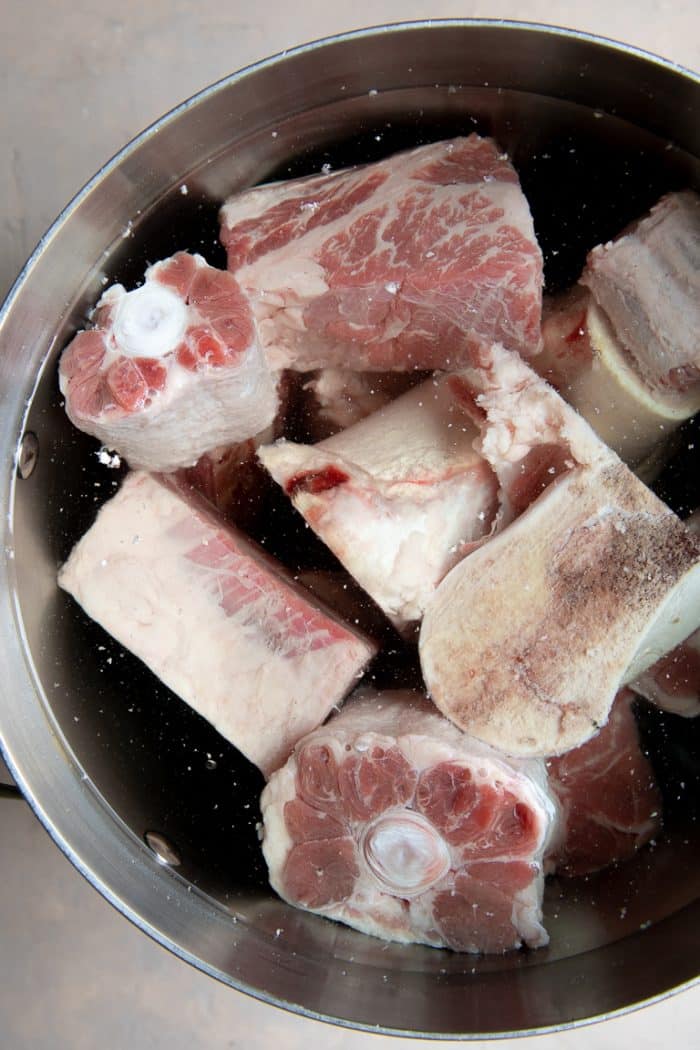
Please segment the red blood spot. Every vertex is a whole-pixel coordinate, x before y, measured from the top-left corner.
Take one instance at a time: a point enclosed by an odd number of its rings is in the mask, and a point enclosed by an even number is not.
[[[340,792],[352,816],[360,820],[368,820],[394,805],[404,805],[412,799],[417,781],[417,772],[397,746],[385,748],[376,745],[363,754],[352,753],[341,765],[338,776]]]
[[[446,945],[457,951],[499,953],[518,947],[521,940],[512,922],[512,896],[504,893],[502,889],[478,878],[473,878],[467,873],[460,873],[455,877],[454,888],[436,894],[433,904],[433,917]]]
[[[299,794],[314,807],[323,809],[337,816],[344,815],[344,806],[340,793],[337,762],[332,751],[327,745],[310,742],[301,748],[297,760],[298,769],[297,780]]]
[[[198,269],[196,261],[193,256],[185,252],[178,252],[168,260],[158,266],[156,279],[161,283],[170,287],[180,295],[183,299],[187,298],[194,277]]]
[[[584,310],[580,317],[568,335],[565,336],[565,343],[570,344],[580,341],[586,334],[586,330],[585,326],[586,322],[586,313]]]
[[[151,358],[146,358],[140,357],[134,359],[134,363],[138,368],[148,386],[150,391],[156,392],[162,389],[165,385],[167,377],[167,368],[160,362]]]
[[[518,464],[519,470],[511,485],[509,496],[515,514],[521,514],[557,478],[571,470],[573,462],[570,451],[566,448],[553,444],[543,444],[534,447]]]
[[[333,839],[308,841],[295,845],[290,851],[285,862],[281,877],[284,894],[290,900],[305,907],[316,909],[347,900],[352,894],[359,872],[356,859],[354,842],[348,836]]]
[[[109,368],[106,378],[107,386],[118,404],[127,411],[134,411],[144,407],[148,394],[148,386],[141,372],[133,360],[122,356]]]
[[[294,475],[285,483],[285,491],[292,499],[299,492],[308,492],[312,494],[318,494],[336,487],[348,481],[350,476],[335,466],[330,466],[319,470],[302,472]]]
[[[295,842],[331,839],[342,837],[346,832],[345,826],[324,811],[315,808],[298,798],[285,802],[284,813],[285,824],[290,835]]]

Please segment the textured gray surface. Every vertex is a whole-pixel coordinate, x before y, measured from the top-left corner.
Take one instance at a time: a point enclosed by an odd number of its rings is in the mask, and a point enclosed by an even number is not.
[[[26,0],[3,0],[0,45],[0,148],[5,161],[0,170],[0,293],[4,293],[44,229],[85,180],[124,142],[164,111],[203,86],[256,59],[319,36],[381,22],[423,17],[474,16],[517,18],[572,26],[625,40],[700,69],[700,16],[697,0],[624,0],[616,5],[590,0],[584,9],[570,0],[493,0],[489,3],[356,0],[345,14],[339,4],[309,0],[302,6],[269,1],[256,5],[210,0],[156,0],[110,4],[97,0]],[[105,1050],[208,1047],[259,1050],[280,1044],[286,1050],[319,1045],[334,1050],[399,1050],[415,1044],[336,1029],[282,1013],[214,983],[164,951],[119,916],[72,870],[23,803],[0,803],[0,1047],[5,1050]],[[662,1003],[595,1027],[518,1043],[529,1048],[546,1044],[567,1050],[657,1047],[668,1040],[685,1047],[699,1047],[700,987]]]

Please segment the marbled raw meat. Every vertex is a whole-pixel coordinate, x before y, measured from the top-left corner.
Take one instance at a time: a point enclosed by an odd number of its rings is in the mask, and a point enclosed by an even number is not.
[[[450,368],[465,362],[475,347],[498,340],[529,357],[540,349],[542,261],[528,206],[511,163],[492,140],[473,135],[416,148],[373,164],[324,175],[260,186],[231,197],[221,211],[221,238],[228,252],[228,267],[251,298],[262,344],[272,367],[305,370],[327,367],[377,371]]]
[[[443,576],[471,547],[489,532],[497,507],[497,479],[486,461],[472,448],[479,431],[456,403],[444,377],[421,384],[357,424],[312,447],[287,441],[259,448],[260,459],[308,523],[400,630],[419,619],[428,599]]]
[[[327,724],[300,741],[288,763],[271,778],[262,795],[263,848],[273,888],[289,903],[343,922],[362,931],[394,941],[417,942],[468,952],[502,952],[524,945],[539,947],[549,940],[542,924],[543,856],[557,811],[547,791],[543,762],[518,763],[469,739],[443,718],[421,694],[405,691],[378,693],[370,691],[352,699]]]
[[[267,774],[283,763],[298,739],[321,723],[352,688],[376,649],[373,642],[350,627],[294,583],[278,564],[233,528],[224,524],[203,501],[173,484],[139,471],[130,473],[116,495],[102,507],[93,526],[78,543],[59,573],[59,582],[97,622],[140,659],[181,698],[213,724],[215,728]]]
[[[634,695],[629,689],[623,689],[616,698],[606,724],[597,735],[580,747],[547,761],[549,785],[560,803],[561,824],[556,840],[548,852],[547,866],[564,875],[585,875],[629,858],[642,846],[660,832],[662,820],[662,799],[651,764],[643,753],[632,706]]]
[[[165,472],[194,465],[202,454],[215,447],[245,441],[273,422],[278,410],[277,377],[270,372],[260,349],[249,303],[231,274],[209,267],[201,256],[181,252],[148,268],[143,285],[128,293],[118,284],[106,290],[96,307],[92,328],[78,333],[62,353],[58,375],[70,421],[125,457],[131,467]]]
[[[510,461],[510,472],[499,470],[502,491],[509,488],[511,511],[524,504],[522,515],[454,567],[437,588],[424,613],[419,645],[423,674],[428,691],[440,710],[468,733],[515,755],[553,755],[575,748],[595,734],[607,719],[615,694],[700,625],[700,540],[599,440],[587,424],[516,355],[496,347],[481,356],[481,375],[491,373],[491,389],[472,395],[474,368],[449,379],[465,386],[465,403],[489,415],[493,423],[479,449],[494,466]],[[525,467],[522,489],[519,464]],[[541,458],[543,470],[533,469]]]

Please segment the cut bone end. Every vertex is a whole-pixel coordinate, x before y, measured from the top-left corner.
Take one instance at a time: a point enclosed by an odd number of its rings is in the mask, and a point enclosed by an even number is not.
[[[450,853],[444,840],[427,820],[419,814],[406,811],[384,816],[367,829],[363,843],[363,852],[369,868],[383,889],[407,897],[423,893],[445,876],[450,868]]]
[[[600,437],[629,465],[635,466],[645,460],[658,446],[663,445],[671,432],[699,409],[697,391],[670,400],[663,398],[660,391],[652,391],[644,382],[616,337],[608,319],[587,290],[578,287],[549,303],[548,314],[543,324],[544,352],[532,362],[539,373],[556,387],[567,401],[585,418]],[[663,459],[658,457],[658,470],[663,464]]]
[[[123,354],[133,357],[162,358],[176,349],[186,331],[187,308],[183,299],[157,281],[148,281],[142,286],[125,294],[119,299],[114,320],[113,334],[118,348]]]
[[[698,590],[700,548],[695,538],[622,464],[601,472],[575,471],[550,488],[516,522],[459,565],[444,579],[424,617],[420,640],[421,663],[427,687],[439,709],[465,731],[508,753],[525,756],[560,754],[587,741],[605,723],[617,689],[692,630],[699,613]]]

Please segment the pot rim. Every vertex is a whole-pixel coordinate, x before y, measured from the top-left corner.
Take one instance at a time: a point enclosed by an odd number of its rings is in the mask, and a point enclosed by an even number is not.
[[[617,1017],[662,1000],[700,983],[700,975],[646,998],[590,1017],[504,1032],[423,1032],[333,1017],[257,987],[208,962],[180,944],[115,891],[106,877],[95,870],[95,854],[75,845],[75,835],[70,838],[58,827],[51,810],[58,811],[67,798],[45,796],[43,804],[33,793],[23,771],[22,747],[30,746],[29,737],[14,742],[14,756],[4,728],[3,709],[10,699],[6,685],[0,711],[0,751],[10,772],[34,812],[58,847],[95,889],[137,927],[186,962],[220,981],[265,1003],[283,1008],[304,1017],[366,1032],[428,1039],[465,1040],[514,1037],[558,1032]],[[682,76],[700,86],[700,76],[688,68],[633,45],[585,32],[536,22],[480,18],[420,19],[383,24],[323,37],[258,60],[198,91],[142,130],[101,166],[73,197],[42,236],[13,283],[0,310],[0,333],[37,261],[95,187],[166,126],[178,120],[187,111],[255,73],[288,60],[348,41],[439,27],[500,29],[579,41],[636,58]],[[13,565],[5,559],[0,561],[0,621],[12,622],[17,636],[0,653],[0,667],[4,667],[4,682],[19,682],[15,675],[23,670],[25,680],[17,684],[17,693],[40,703],[51,736],[50,745],[59,751],[65,770],[64,787],[80,792],[94,819],[110,816],[122,838],[119,851],[120,863],[126,863],[128,851],[140,847],[141,879],[151,874],[157,891],[164,899],[168,885],[174,890],[173,880],[184,883],[180,876],[163,866],[118,817],[89,781],[81,780],[80,765],[64,739],[48,704],[41,703],[42,688],[32,663],[15,588]],[[1,482],[0,497],[4,501],[6,536],[11,544],[16,478],[14,469],[9,480]],[[229,911],[192,887],[191,900],[198,908],[207,907],[214,921],[230,923]],[[9,450],[16,448],[32,399],[27,400],[20,430]],[[0,386],[0,405],[8,405],[5,391]],[[40,377],[50,348],[38,368]],[[162,880],[165,871],[171,877]]]

